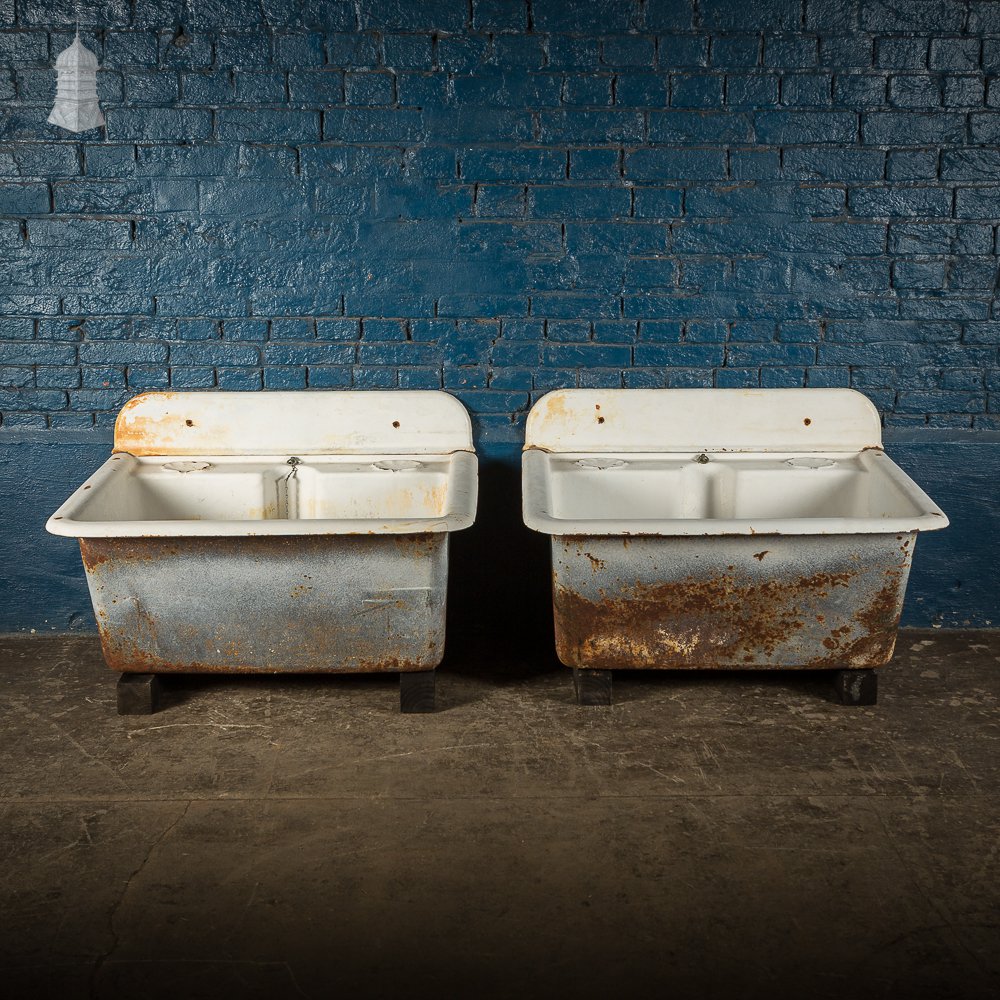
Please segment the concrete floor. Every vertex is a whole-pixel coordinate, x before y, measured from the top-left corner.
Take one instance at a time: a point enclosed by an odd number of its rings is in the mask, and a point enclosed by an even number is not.
[[[164,710],[152,717],[116,717],[114,681],[93,638],[0,637],[0,852],[0,974],[7,996],[206,997],[566,996],[988,998],[1000,993],[1000,633],[903,632],[894,664],[881,673],[880,705],[862,709],[834,705],[816,675],[623,675],[612,710],[576,707],[567,671],[527,663],[442,669],[437,715],[400,716],[395,677],[175,679]]]

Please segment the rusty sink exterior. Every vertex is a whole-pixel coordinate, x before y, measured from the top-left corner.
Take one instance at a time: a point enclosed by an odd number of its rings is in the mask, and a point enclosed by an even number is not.
[[[886,665],[892,655],[917,532],[886,535],[657,537],[653,536],[556,536],[552,537],[553,597],[557,654],[567,667],[598,669],[674,669],[865,668]]]
[[[438,666],[444,653],[448,534],[423,534],[79,539],[106,662],[120,672],[211,672],[328,673],[425,671]]]

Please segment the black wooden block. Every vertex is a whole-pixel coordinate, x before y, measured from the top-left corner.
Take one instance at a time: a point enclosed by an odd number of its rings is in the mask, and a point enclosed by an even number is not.
[[[415,672],[405,672],[400,674],[400,711],[407,714],[430,713],[435,710],[435,670]]]
[[[160,705],[161,683],[157,674],[143,673],[123,673],[117,684],[117,710],[119,715],[147,715],[155,713]]]
[[[839,702],[844,705],[861,706],[875,705],[877,701],[877,678],[876,671],[870,667],[866,669],[846,669],[834,671],[834,687]]]
[[[612,702],[612,672],[608,670],[581,668],[573,668],[574,683],[578,704],[588,706],[610,706]]]

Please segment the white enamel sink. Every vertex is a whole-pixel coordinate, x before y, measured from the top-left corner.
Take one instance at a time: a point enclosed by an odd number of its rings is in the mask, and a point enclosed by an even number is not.
[[[646,535],[887,533],[945,528],[949,520],[930,499],[882,450],[878,415],[866,397],[849,390],[568,390],[545,395],[530,414],[523,464],[524,520],[530,528],[553,535]],[[760,412],[770,412],[774,427],[761,430]]]
[[[50,518],[46,528],[56,534],[82,538],[119,537],[349,534],[449,532],[472,524],[476,508],[477,470],[468,415],[456,399],[438,392],[380,393],[151,393],[135,398],[122,412],[117,423],[115,452]]]

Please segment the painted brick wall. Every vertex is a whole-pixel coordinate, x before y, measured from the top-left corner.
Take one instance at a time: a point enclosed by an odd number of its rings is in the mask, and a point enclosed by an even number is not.
[[[515,646],[534,615],[539,643],[551,643],[546,542],[520,525],[517,459],[527,408],[540,393],[561,386],[855,386],[883,410],[891,452],[950,513],[952,528],[921,538],[905,615],[909,624],[997,625],[1000,428],[996,231],[1000,207],[1000,1],[992,0],[80,0],[84,36],[101,60],[100,87],[108,128],[76,136],[48,125],[55,55],[71,41],[74,0],[0,0],[0,494],[0,630],[94,628],[75,547],[43,533],[44,518],[106,455],[114,413],[130,395],[147,388],[208,389],[445,387],[472,410],[482,470],[479,522],[452,542],[453,649],[484,622],[516,615]]]
[[[72,1],[0,0],[0,411],[5,429],[105,427],[126,398],[146,388],[444,387],[474,412],[480,446],[516,444],[533,397],[560,386],[854,386],[871,396],[893,427],[1000,428],[996,231],[1000,202],[1000,4],[994,0],[380,0],[83,1],[84,40],[99,54],[106,128],[75,136],[45,123],[54,88],[53,58],[71,39]]]

